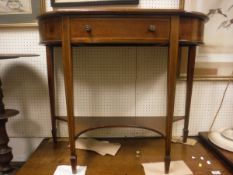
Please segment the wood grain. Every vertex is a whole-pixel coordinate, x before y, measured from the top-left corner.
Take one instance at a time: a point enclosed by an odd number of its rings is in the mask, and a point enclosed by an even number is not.
[[[72,43],[82,42],[83,43],[92,43],[118,41],[132,42],[145,40],[146,41],[160,42],[165,41],[163,42],[168,42],[169,36],[170,20],[168,17],[162,17],[145,18],[87,18],[71,17],[71,33]],[[85,30],[85,26],[89,26],[91,29],[89,32]],[[150,26],[155,26],[155,31],[150,31]]]
[[[72,16],[70,23],[71,27],[71,43],[74,44],[112,44],[120,43],[137,44],[156,44],[160,43],[164,45],[169,45],[169,35],[170,31],[168,30],[170,26],[169,19],[170,15],[175,14],[180,17],[179,42],[185,44],[196,44],[203,43],[203,34],[206,17],[202,15],[194,13],[188,14],[190,13],[179,11],[165,11],[161,12],[156,10],[146,11],[148,10],[140,11],[134,10],[124,11],[126,10],[118,11],[113,11],[119,13],[109,13],[112,11],[99,11],[103,14],[100,16],[96,15],[93,10],[88,13],[85,11],[61,11],[49,12],[39,17],[39,32],[40,30],[41,43],[48,45],[51,44],[61,44],[62,40],[62,15]],[[91,26],[92,30],[91,32],[85,32],[85,25]],[[151,25],[155,25],[155,32],[151,32],[147,29]]]
[[[134,139],[129,138],[125,139],[103,139],[109,141],[113,143],[120,143],[121,147],[119,151],[115,157],[111,156],[102,156],[90,151],[78,150],[77,152],[79,156],[78,165],[87,166],[87,171],[86,175],[143,175],[145,174],[141,163],[158,162],[162,162],[164,157],[164,143],[163,139],[152,138]],[[59,141],[57,145],[53,145],[52,141],[46,140],[42,142],[42,143],[16,175],[53,175],[55,170],[58,165],[69,165],[69,155],[68,142],[63,140],[64,141]],[[231,171],[230,171],[210,152],[201,145],[202,144],[197,143],[194,147],[180,144],[172,144],[173,148],[171,154],[173,160],[183,160],[192,171],[194,175],[211,175],[211,171],[216,170],[220,170],[223,175],[232,175]],[[141,152],[140,158],[136,158],[136,150]],[[209,160],[213,163],[210,165],[206,164],[206,159]],[[200,156],[204,156],[205,161],[200,161]],[[194,161],[191,156],[195,156],[196,158]],[[200,163],[202,163],[202,167],[197,166]]]
[[[193,83],[194,69],[195,65],[196,51],[196,46],[189,46],[188,60],[187,69],[187,75],[186,92],[186,96],[185,113],[185,119],[183,133],[183,142],[187,142],[188,133],[189,133],[188,127],[189,125],[190,111],[191,101],[192,93]]]
[[[174,111],[175,96],[176,82],[176,78],[179,50],[179,40],[179,16],[171,16],[171,21],[170,38],[169,55],[168,59],[167,88],[167,109],[166,128],[166,132],[165,147],[166,145],[165,154],[165,173],[169,173],[170,162],[171,158],[170,156],[171,150],[172,127]]]
[[[70,154],[71,154],[70,158],[72,169],[74,175],[77,171],[76,167],[77,163],[77,158],[75,148],[75,131],[74,112],[73,85],[73,65],[72,50],[70,36],[70,18],[66,16],[65,15],[62,19],[62,59],[63,65],[64,79],[65,89],[66,101],[67,115],[69,136],[70,148]]]
[[[88,16],[93,16],[98,17],[98,15],[109,16],[115,15],[119,17],[122,16],[129,16],[133,17],[133,16],[137,17],[139,14],[139,16],[158,15],[166,15],[170,16],[173,15],[177,15],[181,17],[193,17],[201,19],[205,21],[209,19],[204,13],[196,12],[187,12],[183,10],[177,9],[164,9],[144,8],[140,8],[133,6],[114,6],[110,7],[93,7],[77,8],[74,10],[70,9],[68,10],[56,9],[52,11],[47,12],[39,16],[38,17],[39,20],[46,18],[58,16],[68,15]]]
[[[71,163],[73,172],[76,172],[76,154],[74,146],[75,135],[93,129],[105,127],[127,127],[139,127],[156,131],[165,136],[166,143],[165,146],[165,172],[168,173],[170,164],[171,142],[174,107],[177,68],[178,52],[180,45],[196,45],[203,42],[203,30],[204,22],[208,19],[205,15],[198,13],[188,13],[181,10],[125,9],[107,9],[89,9],[48,12],[39,17],[39,27],[41,38],[41,42],[48,46],[62,45],[62,56],[64,75],[68,125],[71,156]],[[93,122],[78,118],[74,119],[73,79],[72,46],[86,44],[95,45],[102,44],[108,45],[115,44],[124,45],[137,44],[141,45],[148,44],[160,44],[169,46],[168,71],[167,78],[168,85],[167,88],[167,116],[166,120],[161,118],[153,119],[146,118],[142,119],[138,118],[138,123],[136,117],[134,122],[128,118],[121,119],[117,118],[111,120],[115,121],[113,125],[98,118],[92,118]],[[187,99],[191,101],[190,88]],[[189,85],[192,78],[190,74]],[[77,123],[77,129],[74,127]],[[50,75],[53,72],[49,71]],[[56,117],[56,119],[63,119]],[[186,121],[186,127],[188,122]]]
[[[55,110],[55,91],[54,68],[54,51],[53,46],[47,46],[46,49],[47,67],[48,84],[49,88],[50,107],[51,120],[52,128],[51,132],[53,137],[54,143],[56,143],[57,131],[56,127]]]
[[[77,139],[81,134],[86,132],[89,131],[101,128],[111,128],[116,127],[114,128],[129,127],[138,128],[150,130],[158,133],[162,136],[164,137],[166,135],[165,130],[165,123],[166,117],[158,117],[154,116],[148,117],[150,116],[138,117],[119,117],[121,116],[115,117],[96,117],[98,116],[92,117],[88,117],[78,116],[80,117],[75,117],[75,126],[79,126],[75,128],[75,135]],[[67,122],[67,117],[65,116],[56,116],[56,119],[62,121]],[[173,122],[179,121],[185,118],[183,117],[185,116],[176,116],[178,117],[174,117]]]
[[[118,128],[125,127],[129,128],[129,127],[146,129],[151,131],[159,133],[160,135],[164,137],[166,135],[164,127],[165,125],[165,117],[147,117],[143,118],[143,117],[138,118],[132,117],[110,117],[107,119],[99,117],[100,118],[95,117],[89,118],[91,117],[85,117],[81,118],[76,118],[76,123],[80,123],[79,128],[77,128],[76,133],[78,134],[77,136],[87,131],[100,128]]]

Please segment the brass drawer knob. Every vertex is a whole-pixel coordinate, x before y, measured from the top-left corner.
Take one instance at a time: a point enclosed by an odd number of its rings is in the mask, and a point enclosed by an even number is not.
[[[148,31],[149,30],[151,32],[155,32],[156,30],[156,29],[155,25],[149,25]]]
[[[85,31],[89,33],[91,33],[92,29],[93,28],[89,25],[85,25]]]

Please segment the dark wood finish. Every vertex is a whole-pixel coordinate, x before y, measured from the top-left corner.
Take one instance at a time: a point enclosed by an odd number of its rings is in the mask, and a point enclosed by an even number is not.
[[[170,156],[171,150],[172,127],[173,119],[174,107],[175,99],[176,79],[177,68],[178,58],[179,43],[178,38],[179,40],[179,17],[177,16],[171,16],[170,40],[169,53],[168,65],[167,82],[167,109],[166,128],[166,135],[165,148],[166,146],[165,153],[165,173],[168,174],[170,165],[170,160],[171,160]]]
[[[95,0],[91,1],[82,1],[78,2],[79,1],[75,2],[56,2],[56,0],[51,0],[51,6],[54,7],[71,7],[82,6],[86,6],[90,5],[88,6],[99,5],[103,5],[120,4],[138,4],[139,2],[139,0],[106,0],[108,1],[104,0],[96,1]]]
[[[187,12],[183,10],[173,9],[155,9],[143,8],[131,6],[117,6],[111,7],[101,7],[79,8],[75,10],[62,10],[60,9],[47,12],[43,14],[38,17],[39,20],[42,20],[42,18],[54,17],[56,16],[60,17],[64,15],[73,16],[71,15],[80,16],[86,16],[98,17],[98,15],[104,16],[108,16],[115,17],[110,15],[115,15],[119,17],[122,16],[129,16],[134,17],[138,15],[141,16],[159,15],[166,16],[177,15],[181,17],[183,17],[198,18],[203,20],[206,21],[209,19],[205,14],[197,12]]]
[[[125,127],[129,127],[146,129],[155,132],[159,133],[163,138],[166,134],[165,129],[164,127],[166,122],[166,118],[164,117],[115,117],[110,117],[106,120],[105,117],[78,117],[74,119],[76,123],[77,123],[76,128],[77,137],[83,133],[90,130],[101,128]]]
[[[164,137],[165,135],[165,129],[164,127],[166,119],[165,117],[158,117],[154,116],[150,117],[149,116],[141,117],[119,117],[121,116],[115,117],[107,117],[109,118],[103,117],[96,117],[98,116],[92,117],[84,117],[80,116],[78,117],[74,117],[75,119],[75,126],[79,126],[75,128],[75,137],[78,138],[81,134],[86,132],[89,131],[101,128],[125,127],[129,127],[146,129],[155,132],[159,133],[160,135]],[[61,116],[56,116],[56,119],[62,121],[67,122],[67,117]],[[185,118],[183,117],[185,116],[176,116],[178,117],[174,117],[173,122],[179,121]]]
[[[109,118],[104,117],[94,116],[90,117],[86,116],[85,117],[81,116],[75,116],[75,126],[79,126],[75,128],[75,138],[78,138],[81,134],[86,132],[89,131],[101,128],[110,128],[117,127],[115,128],[124,127],[128,127],[145,129],[150,130],[159,134],[164,137],[165,135],[165,130],[162,124],[165,123],[166,118],[165,117],[165,116],[150,116],[139,117],[135,118],[134,116],[128,117],[107,117]],[[55,119],[60,121],[67,122],[67,116],[55,116]],[[186,117],[184,116],[174,116],[173,121],[174,122],[182,120]]]
[[[82,17],[84,18],[76,17],[71,19],[71,36],[72,34],[71,43],[74,44],[95,44],[93,43],[100,44],[108,43],[111,44],[123,43],[134,44],[158,44],[169,45],[169,35],[170,31],[168,30],[170,25],[169,18],[164,18],[163,20],[159,17],[150,16],[145,19],[141,18],[141,20],[137,18],[129,19],[125,18],[124,20],[121,18],[112,19],[90,18]],[[179,42],[182,44],[198,44],[203,42],[203,37],[204,21],[198,18],[192,20],[188,17],[182,17],[180,20]],[[61,44],[61,19],[56,16],[49,20],[46,19],[39,21],[40,25],[41,41],[42,43],[47,45],[52,44]],[[154,33],[149,30],[150,25],[154,25],[156,29]],[[89,26],[92,27],[92,31],[88,33],[85,29],[85,26]],[[105,30],[101,30],[103,26]]]
[[[205,21],[195,18],[197,19],[194,19],[190,20],[190,17],[182,17],[180,20],[180,24],[179,37],[180,43],[197,43],[201,43],[203,42],[204,30],[204,25]]]
[[[9,118],[16,116],[19,112],[19,111],[12,109],[5,109],[5,106],[3,102],[3,99],[2,82],[0,77],[0,172],[3,173],[8,172],[12,170],[10,163],[13,158],[12,149],[8,146],[9,138],[6,129],[6,124]],[[0,54],[0,60],[6,59],[10,59],[22,57],[30,57],[39,56],[35,54]]]
[[[111,118],[121,117],[119,116],[112,116],[107,118],[107,119],[105,118],[107,117],[95,116],[74,116],[74,118],[92,118],[90,117],[102,118],[106,119],[106,120],[110,120],[109,123],[112,123],[114,122],[111,122]],[[134,117],[136,116],[127,116],[127,118],[131,118],[135,121],[138,118],[146,118],[144,117],[153,118],[163,118],[167,116],[137,116],[137,118]],[[173,122],[180,121],[178,120],[182,120],[186,117],[184,116],[174,116],[173,118]],[[62,121],[67,122],[67,116],[55,116],[56,119]],[[98,125],[94,126],[97,127],[98,127]]]
[[[4,112],[0,113],[0,118],[3,119],[7,119],[13,117],[19,113],[19,111],[12,109],[5,109]]]
[[[48,81],[49,91],[50,103],[50,107],[51,119],[52,129],[51,131],[54,142],[55,143],[56,143],[57,133],[56,123],[55,114],[55,87],[54,82],[55,84],[54,75],[54,51],[52,46],[48,46],[46,47],[47,63],[47,69]]]
[[[62,57],[64,76],[65,91],[66,99],[67,115],[68,123],[69,137],[71,156],[70,158],[71,162],[72,170],[73,174],[77,173],[76,167],[77,163],[77,158],[75,148],[75,130],[74,113],[74,109],[73,88],[73,64],[72,51],[70,33],[70,18],[67,16],[63,16],[62,29]]]
[[[195,65],[196,51],[196,46],[189,46],[188,60],[187,69],[187,79],[186,96],[185,114],[184,128],[183,131],[183,142],[187,142],[188,133],[189,133],[188,127],[189,125],[190,111],[191,101],[192,93],[193,83],[194,69]]]
[[[40,56],[36,54],[0,54],[0,60],[3,59],[10,59],[14,58],[27,57],[31,57]]]
[[[133,139],[129,138],[125,139],[103,139],[109,141],[113,143],[120,143],[121,147],[119,151],[116,156],[102,156],[90,151],[77,150],[78,156],[79,154],[78,164],[83,166],[87,166],[87,170],[86,175],[143,175],[145,174],[141,163],[162,162],[164,157],[164,143],[163,139],[149,138],[137,139]],[[19,171],[16,175],[53,175],[55,170],[58,165],[69,165],[69,156],[68,141],[61,141],[54,146],[51,141],[45,140],[33,154],[30,158]],[[194,147],[180,144],[172,144],[172,153],[171,151],[172,160],[183,160],[192,171],[194,175],[210,175],[212,170],[219,170],[225,175],[232,175],[232,173],[210,152],[202,146],[202,144],[197,143]],[[206,161],[201,161],[199,156],[204,156],[205,160],[209,160],[213,163],[210,165],[206,164]],[[136,156],[136,151],[140,149],[141,155],[138,159]],[[202,167],[198,167],[198,163],[202,163],[204,165]],[[192,156],[196,156],[196,160],[192,160]]]
[[[12,170],[12,168],[10,164],[11,160],[13,159],[12,148],[8,146],[9,138],[7,134],[6,127],[6,121],[7,123],[8,119],[1,119],[0,117],[0,172],[8,172]]]
[[[124,40],[125,43],[129,43],[137,41],[146,42],[168,42],[169,38],[170,19],[168,17],[146,18],[148,19],[142,18],[114,18],[116,19],[108,18],[87,18],[71,17],[71,31],[72,43],[78,43],[76,42],[86,43],[90,43],[109,42],[114,39],[114,43],[118,42],[122,42]],[[91,28],[88,32],[86,27]],[[151,29],[154,27],[154,30]]]
[[[150,9],[128,8],[97,8],[93,9],[81,9],[74,11],[59,11],[49,12],[38,17],[40,34],[42,43],[50,47],[62,45],[62,55],[64,74],[67,114],[67,118],[69,130],[69,136],[71,155],[71,163],[73,172],[76,172],[76,167],[75,138],[81,133],[88,130],[111,126],[115,127],[119,126],[139,127],[148,129],[158,132],[165,137],[166,142],[165,157],[165,172],[168,174],[170,162],[172,128],[174,108],[175,93],[176,81],[177,65],[179,46],[184,45],[192,46],[192,48],[203,42],[203,30],[204,22],[208,19],[205,15],[198,13],[190,13],[179,10],[160,10]],[[168,87],[167,116],[166,120],[157,118],[158,119],[144,118],[145,119],[138,118],[138,124],[136,118],[134,123],[127,117],[117,122],[117,118],[113,118],[105,122],[99,118],[93,119],[92,123],[88,124],[89,121],[81,118],[74,119],[73,78],[72,55],[72,46],[85,44],[93,45],[115,45],[113,44],[123,45],[140,44],[138,45],[155,44],[161,44],[169,47],[168,76]],[[190,85],[189,87],[187,101],[191,100]],[[57,115],[55,119],[63,120],[65,119]],[[189,110],[190,106],[188,101],[185,109]],[[190,75],[189,85],[192,80],[192,75]],[[186,120],[189,119],[188,115],[186,114]],[[111,120],[115,124],[109,124]],[[155,122],[161,122],[160,126]],[[49,53],[48,57],[53,57]],[[77,128],[74,127],[77,122]],[[186,127],[188,122],[186,121]],[[155,123],[153,124],[153,119]]]
[[[0,172],[7,172],[11,170],[12,169],[10,165],[11,160],[13,159],[13,156],[11,148],[8,146],[9,138],[6,131],[6,123],[8,119],[6,118],[9,118],[4,115],[5,113],[5,107],[3,102],[3,98],[2,85],[1,78],[0,81],[0,117],[1,115],[0,120]]]
[[[216,146],[212,143],[211,142],[210,140],[209,142],[208,136],[208,132],[200,132],[199,135],[199,137],[201,141],[207,148],[207,149],[211,151],[219,157],[229,168],[233,173],[233,153],[222,149]]]
[[[40,41],[47,41],[49,43],[59,43],[61,44],[62,24],[62,19],[59,17],[54,17],[52,18],[46,18],[42,21],[39,21],[39,25]]]

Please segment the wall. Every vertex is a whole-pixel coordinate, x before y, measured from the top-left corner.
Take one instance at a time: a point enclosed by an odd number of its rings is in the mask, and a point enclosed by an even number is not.
[[[97,47],[93,48],[89,47],[74,48],[74,62],[75,114],[79,116],[102,116],[106,117],[117,116],[160,116],[166,114],[166,78],[167,48],[141,47]],[[51,128],[46,66],[45,50],[44,46],[39,45],[39,37],[37,28],[26,28],[24,29],[0,29],[0,53],[32,53],[39,54],[39,57],[25,58],[21,58],[13,60],[4,60],[0,61],[0,74],[3,82],[4,100],[6,107],[18,109],[21,113],[14,118],[9,120],[7,128],[10,137],[27,137],[32,138],[49,137]],[[190,128],[190,135],[195,135],[200,131],[204,131],[208,130],[211,121],[219,105],[226,83],[223,81],[199,81],[194,83],[191,111]],[[57,48],[55,49],[56,63],[56,113],[63,116],[66,112],[64,94],[64,85],[62,79],[62,68],[60,60],[61,50]],[[233,93],[233,87],[230,86],[225,99],[222,109],[219,114],[219,118],[216,122],[215,128],[226,127],[231,127],[233,123],[232,112],[233,98],[230,97]],[[144,130],[128,129],[104,129],[89,133],[89,136],[95,135],[102,136],[151,136],[155,134]],[[185,83],[182,81],[177,82],[175,115],[184,115],[185,95]],[[183,120],[174,124],[174,135],[178,135],[182,134]],[[67,126],[63,123],[59,123],[59,136],[67,136]],[[145,1],[149,7],[155,1]]]

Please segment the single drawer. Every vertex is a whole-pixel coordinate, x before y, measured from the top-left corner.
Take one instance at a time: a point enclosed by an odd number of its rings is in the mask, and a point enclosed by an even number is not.
[[[169,37],[170,29],[170,18],[165,17],[135,18],[87,18],[71,17],[71,36],[72,42],[83,43],[93,43],[110,42],[108,43],[115,42],[124,42],[137,43],[146,42],[151,43],[160,41],[163,42],[168,41]]]

